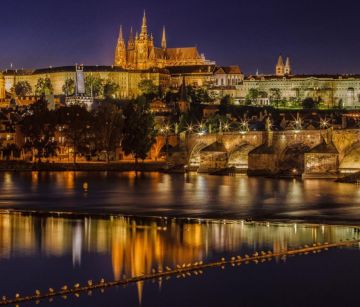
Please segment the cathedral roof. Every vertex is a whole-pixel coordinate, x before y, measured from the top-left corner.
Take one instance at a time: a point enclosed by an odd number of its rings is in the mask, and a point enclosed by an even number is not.
[[[196,47],[186,47],[184,48],[166,48],[165,53],[166,59],[173,60],[186,60],[201,59],[201,57]]]

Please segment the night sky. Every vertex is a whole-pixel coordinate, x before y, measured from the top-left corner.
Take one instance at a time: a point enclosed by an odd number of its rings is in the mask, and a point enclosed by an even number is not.
[[[340,1],[306,0],[297,1],[285,0],[225,0],[221,1],[201,0],[164,1],[160,0],[127,1],[117,0],[1,0],[0,37],[0,69],[8,69],[13,62],[15,68],[38,68],[50,66],[71,65],[76,63],[106,65],[111,65],[120,23],[128,33],[131,24],[139,30],[143,9],[147,11],[149,31],[153,32],[158,46],[160,42],[162,26],[166,24],[168,43],[168,47],[184,47],[194,45],[209,58],[221,65],[238,64],[246,74],[255,73],[256,69],[264,73],[271,73],[279,53],[291,56],[294,73],[360,73],[360,1],[344,0]]]

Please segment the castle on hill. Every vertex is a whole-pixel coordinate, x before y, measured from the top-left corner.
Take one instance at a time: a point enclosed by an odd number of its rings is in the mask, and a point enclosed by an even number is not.
[[[148,33],[146,13],[144,12],[140,35],[138,32],[134,35],[132,27],[127,44],[124,38],[122,27],[121,25],[115,53],[114,65],[125,69],[144,70],[151,68],[163,68],[173,66],[181,66],[202,65],[211,64],[211,62],[205,59],[204,55],[199,53],[197,48],[195,47],[168,48],[167,43],[165,27],[163,29],[161,43],[161,47],[155,47],[153,35]]]

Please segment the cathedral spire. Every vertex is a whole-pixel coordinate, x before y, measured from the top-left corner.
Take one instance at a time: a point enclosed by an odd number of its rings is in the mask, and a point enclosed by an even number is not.
[[[167,47],[166,34],[165,25],[163,28],[162,38],[161,45],[162,49],[166,49]]]
[[[128,49],[133,49],[135,46],[134,35],[133,30],[133,26],[132,28],[131,26],[130,31],[128,42]]]
[[[115,56],[114,65],[116,66],[125,67],[126,65],[126,45],[123,34],[122,27],[123,26],[120,26],[119,35],[117,44],[115,52]]]
[[[119,36],[118,40],[122,42],[124,41],[123,33],[122,29],[122,25],[120,25]]]
[[[292,71],[291,67],[290,58],[288,57],[287,56],[286,61],[284,68],[284,71],[285,75],[291,75]]]
[[[144,9],[144,13],[142,21],[141,33],[140,36],[144,38],[148,37],[147,36],[147,23],[146,12]]]

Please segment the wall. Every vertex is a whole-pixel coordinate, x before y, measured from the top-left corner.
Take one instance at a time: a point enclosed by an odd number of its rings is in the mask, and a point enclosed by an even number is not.
[[[156,86],[160,85],[164,87],[170,83],[170,76],[168,75],[157,72],[119,71],[109,69],[103,71],[99,70],[91,71],[88,70],[84,72],[85,77],[89,75],[95,76],[105,80],[109,79],[118,84],[119,86],[119,90],[116,97],[123,98],[132,98],[137,97],[140,93],[138,85],[141,80],[148,79],[152,80]],[[62,95],[64,94],[62,89],[64,84],[67,79],[75,79],[75,71],[57,71],[51,72],[50,68],[48,73],[40,73],[28,71],[24,72],[9,72],[5,73],[5,90],[10,93],[15,83],[22,81],[27,81],[31,86],[33,91],[32,95],[34,95],[37,82],[39,78],[50,78],[54,90],[53,95]],[[1,97],[1,77],[0,79],[0,99]]]
[[[3,74],[0,73],[0,99],[5,99],[5,79],[3,75]]]

